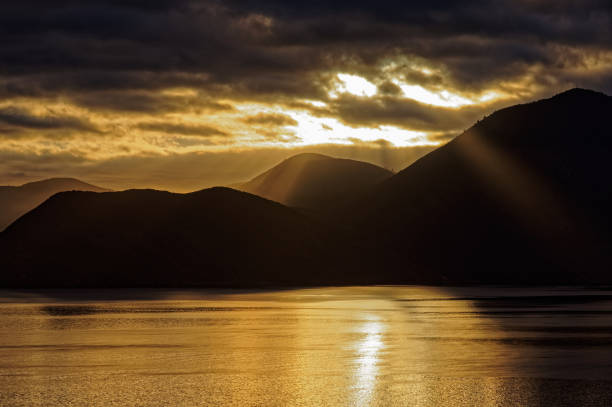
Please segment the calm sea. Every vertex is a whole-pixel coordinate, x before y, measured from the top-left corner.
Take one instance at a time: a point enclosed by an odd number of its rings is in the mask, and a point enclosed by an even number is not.
[[[570,288],[445,288],[409,286],[405,287],[360,287],[299,289],[270,291],[167,291],[157,290],[0,292],[0,406],[479,406],[612,406],[612,291]]]

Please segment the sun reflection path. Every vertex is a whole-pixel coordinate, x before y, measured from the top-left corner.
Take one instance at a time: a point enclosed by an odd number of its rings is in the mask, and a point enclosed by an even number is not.
[[[384,347],[383,337],[385,326],[380,320],[380,317],[373,315],[367,315],[367,321],[359,328],[359,332],[363,333],[363,338],[356,343],[356,351],[355,368],[354,401],[353,405],[358,406],[369,406],[375,389],[378,371],[379,353]]]

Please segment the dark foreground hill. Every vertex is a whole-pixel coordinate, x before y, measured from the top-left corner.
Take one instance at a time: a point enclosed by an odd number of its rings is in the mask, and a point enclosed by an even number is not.
[[[9,226],[0,236],[0,286],[48,287],[121,286],[265,286],[320,284],[403,283],[492,284],[612,283],[612,220],[609,214],[612,203],[612,142],[609,119],[612,115],[612,98],[597,92],[575,89],[549,99],[500,110],[474,125],[460,136],[332,212],[321,213],[318,220],[277,203],[253,195],[224,188],[216,188],[185,195],[146,190],[113,193],[61,192]],[[305,157],[318,168],[326,168],[317,157]]]
[[[19,219],[0,235],[0,263],[2,286],[35,287],[164,286],[246,286],[299,284],[333,280],[325,262],[327,255],[317,224],[292,209],[256,196],[226,188],[214,188],[188,194],[179,194],[150,190],[133,190],[100,194],[88,192],[67,192],[56,194],[43,204]]]
[[[546,100],[515,106],[498,111],[476,124],[451,142],[424,157],[391,178],[342,213],[352,235],[358,235],[367,242],[365,251],[377,253],[371,263],[388,272],[390,281],[401,281],[403,276],[410,275],[417,279],[454,283],[527,283],[612,282],[612,159],[612,98],[600,93],[579,89],[573,89]]]
[[[276,201],[288,206],[318,210],[331,208],[346,202],[352,199],[393,175],[390,171],[372,164],[355,160],[335,158],[319,154],[304,153],[288,158],[276,166],[243,184],[234,186],[238,189]]]
[[[83,191],[104,192],[108,190],[71,178],[53,178],[40,181],[28,183],[20,186],[0,186],[0,231],[4,230],[7,226],[21,216],[42,203],[51,196],[59,192],[75,190]]]

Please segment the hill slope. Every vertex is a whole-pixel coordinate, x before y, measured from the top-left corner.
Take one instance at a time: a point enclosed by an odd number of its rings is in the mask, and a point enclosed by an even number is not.
[[[612,136],[609,118],[612,113],[612,98],[600,93],[579,89],[574,89],[545,100],[511,107],[495,112],[446,145],[430,153],[382,184],[342,214],[352,234],[360,234],[368,243],[368,250],[378,253],[373,264],[383,264],[390,281],[401,281],[407,273],[426,281],[456,283],[591,282],[611,281],[612,221],[609,215],[612,202]]]
[[[480,121],[450,143],[425,156],[401,172],[372,187],[347,204],[320,216],[326,222],[318,222],[278,203],[226,188],[215,188],[186,195],[147,190],[112,193],[61,192],[12,224],[0,236],[0,286],[247,286],[313,284],[416,283],[470,284],[477,283],[531,284],[536,283],[612,283],[612,218],[608,215],[612,204],[612,141],[608,119],[612,113],[612,98],[597,92],[575,89],[545,100],[503,109]],[[284,174],[302,174],[300,160],[316,169],[327,168],[329,158],[322,156],[295,157],[287,161],[289,170],[277,166],[258,178],[257,187],[274,191],[276,186],[303,185],[299,177]],[[330,195],[324,195],[319,204],[321,208],[330,203]]]
[[[0,235],[1,286],[56,287],[145,286],[236,286],[279,285],[321,280],[326,274],[325,263],[326,255],[321,243],[317,224],[287,207],[249,194],[225,188],[214,188],[187,194],[179,194],[150,190],[133,190],[100,194],[88,192],[65,192],[57,194],[15,222]]]
[[[307,153],[290,157],[276,166],[243,184],[235,186],[237,189],[267,198],[282,203],[287,206],[314,209],[325,209],[347,201],[358,195],[391,176],[391,172],[375,165],[355,160],[333,158],[324,155]]]
[[[109,190],[85,183],[79,180],[71,178],[53,178],[40,181],[28,183],[21,186],[0,186],[0,231],[4,230],[8,225],[27,212],[39,205],[51,196],[59,192],[75,190],[99,192],[105,192]]]

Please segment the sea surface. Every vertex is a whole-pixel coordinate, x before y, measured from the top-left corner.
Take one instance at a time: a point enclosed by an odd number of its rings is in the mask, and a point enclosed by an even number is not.
[[[403,287],[335,287],[267,291],[177,290],[37,291],[0,291],[0,406],[435,406],[612,406],[612,290],[568,287],[541,288]]]

